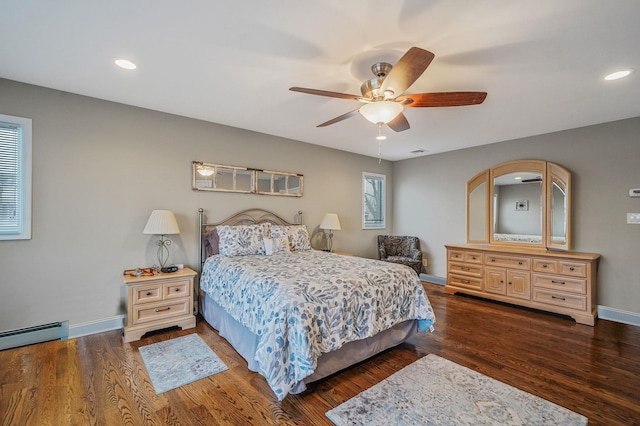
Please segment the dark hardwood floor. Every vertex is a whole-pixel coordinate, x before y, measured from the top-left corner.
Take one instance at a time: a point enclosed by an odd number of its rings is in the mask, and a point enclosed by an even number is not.
[[[595,327],[580,325],[568,319],[462,296],[445,295],[441,286],[424,283],[438,319],[435,332],[420,335],[401,345],[347,370],[317,383],[302,395],[291,395],[279,403],[262,377],[247,370],[245,361],[200,318],[196,330],[175,330],[160,332],[130,344],[124,344],[118,330],[61,342],[57,341],[0,352],[0,413],[3,425],[136,425],[331,424],[324,413],[427,354],[433,353],[587,416],[591,425],[640,425],[640,328],[599,319]],[[229,370],[160,395],[155,394],[138,351],[139,347],[196,331],[227,364]]]

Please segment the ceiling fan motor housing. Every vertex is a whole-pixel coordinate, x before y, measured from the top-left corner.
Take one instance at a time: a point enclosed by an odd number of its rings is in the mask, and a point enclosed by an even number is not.
[[[373,101],[385,99],[385,94],[380,92],[380,88],[385,78],[389,73],[393,67],[391,64],[382,62],[372,65],[371,70],[376,77],[369,80],[364,81],[361,86],[361,92],[364,98]]]

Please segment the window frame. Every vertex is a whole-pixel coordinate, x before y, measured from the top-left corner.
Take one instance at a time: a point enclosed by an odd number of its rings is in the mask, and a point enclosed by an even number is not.
[[[369,172],[363,172],[362,177],[362,229],[382,229],[386,228],[386,195],[387,191],[386,186],[386,176],[387,175]],[[370,209],[367,208],[367,195],[370,195],[376,199],[380,205],[377,212],[382,216],[377,220],[367,220],[367,213]],[[367,193],[368,185],[368,179],[372,178],[381,182],[381,187],[380,194],[376,195]]]
[[[21,135],[19,139],[19,149],[18,174],[20,178],[18,201],[21,207],[21,212],[19,222],[19,230],[15,233],[0,233],[0,241],[15,240],[22,240],[31,239],[32,227],[32,119],[0,114],[0,122],[13,126],[18,126],[21,130]]]

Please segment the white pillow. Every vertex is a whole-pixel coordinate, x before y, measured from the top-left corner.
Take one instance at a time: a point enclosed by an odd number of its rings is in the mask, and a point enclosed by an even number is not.
[[[224,256],[265,255],[265,250],[263,240],[269,233],[270,223],[249,225],[225,226],[223,225],[216,228],[219,238],[219,253]]]
[[[263,239],[265,251],[266,255],[270,255],[284,253],[290,253],[290,246],[289,239],[284,237],[280,237],[278,238],[265,238]]]
[[[271,227],[271,238],[279,238],[288,237],[291,245],[291,251],[306,251],[311,250],[311,248],[308,231],[305,225],[293,225],[289,226],[273,225]]]

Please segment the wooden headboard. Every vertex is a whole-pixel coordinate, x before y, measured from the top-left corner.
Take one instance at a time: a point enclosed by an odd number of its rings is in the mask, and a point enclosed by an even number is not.
[[[239,225],[247,225],[265,223],[270,223],[278,225],[291,225],[302,224],[302,211],[298,211],[294,217],[295,222],[290,222],[284,219],[280,216],[272,212],[263,209],[255,208],[245,210],[238,212],[227,218],[219,222],[213,223],[207,223],[207,219],[203,208],[198,209],[199,215],[199,227],[200,231],[199,236],[199,273],[202,273],[202,268],[207,257],[204,240],[203,236],[209,232],[213,231],[217,226],[226,225],[232,226]]]

